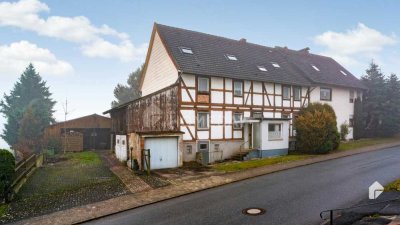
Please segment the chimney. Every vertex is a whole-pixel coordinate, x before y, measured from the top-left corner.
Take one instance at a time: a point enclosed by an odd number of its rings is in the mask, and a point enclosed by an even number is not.
[[[241,43],[247,43],[247,40],[244,38],[242,38],[238,41]]]
[[[307,53],[309,53],[310,48],[308,47],[298,50],[298,52]]]

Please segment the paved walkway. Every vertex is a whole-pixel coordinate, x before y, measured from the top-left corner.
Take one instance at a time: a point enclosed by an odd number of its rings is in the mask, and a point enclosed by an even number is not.
[[[121,180],[132,194],[152,189],[149,185],[137,176],[125,165],[124,165],[116,159],[114,155],[110,153],[111,152],[107,150],[105,151],[98,151],[98,152],[105,163],[109,166],[111,171]]]
[[[228,173],[206,177],[196,180],[192,180],[179,183],[175,185],[171,185],[161,188],[123,196],[108,200],[66,210],[19,222],[16,224],[74,224],[101,217],[127,210],[188,194],[210,188],[223,185],[242,180],[275,172],[288,169],[311,164],[352,155],[388,148],[400,145],[400,141],[391,143],[365,147],[355,150],[334,153],[327,155],[323,155],[300,161],[296,161],[288,163],[256,168],[237,172]]]

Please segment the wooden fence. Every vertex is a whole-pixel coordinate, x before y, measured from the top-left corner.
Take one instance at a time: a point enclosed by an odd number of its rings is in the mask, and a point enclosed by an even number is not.
[[[11,186],[13,192],[12,195],[16,194],[29,177],[32,175],[36,168],[41,166],[43,163],[43,159],[44,155],[42,154],[39,155],[33,154],[26,159],[25,159],[17,163],[15,170],[15,178]]]

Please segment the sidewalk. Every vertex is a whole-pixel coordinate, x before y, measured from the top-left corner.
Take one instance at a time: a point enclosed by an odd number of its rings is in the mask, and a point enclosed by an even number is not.
[[[226,173],[218,175],[213,175],[195,180],[190,180],[181,182],[161,188],[133,194],[122,196],[104,201],[91,204],[84,206],[72,208],[67,210],[54,213],[21,221],[15,224],[74,224],[109,215],[123,211],[180,196],[211,188],[263,175],[275,172],[307,165],[343,157],[379,150],[391,147],[400,146],[400,141],[387,144],[382,144],[365,147],[359,149],[318,156],[309,159],[282,164],[278,164],[270,166],[262,167],[236,172]]]

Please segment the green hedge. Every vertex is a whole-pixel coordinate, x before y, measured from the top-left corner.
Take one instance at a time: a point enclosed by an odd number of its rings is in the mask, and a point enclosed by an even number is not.
[[[11,185],[13,181],[15,173],[15,159],[13,155],[10,151],[4,149],[0,149],[0,199],[5,200],[6,202],[10,201],[9,196],[11,192]]]

